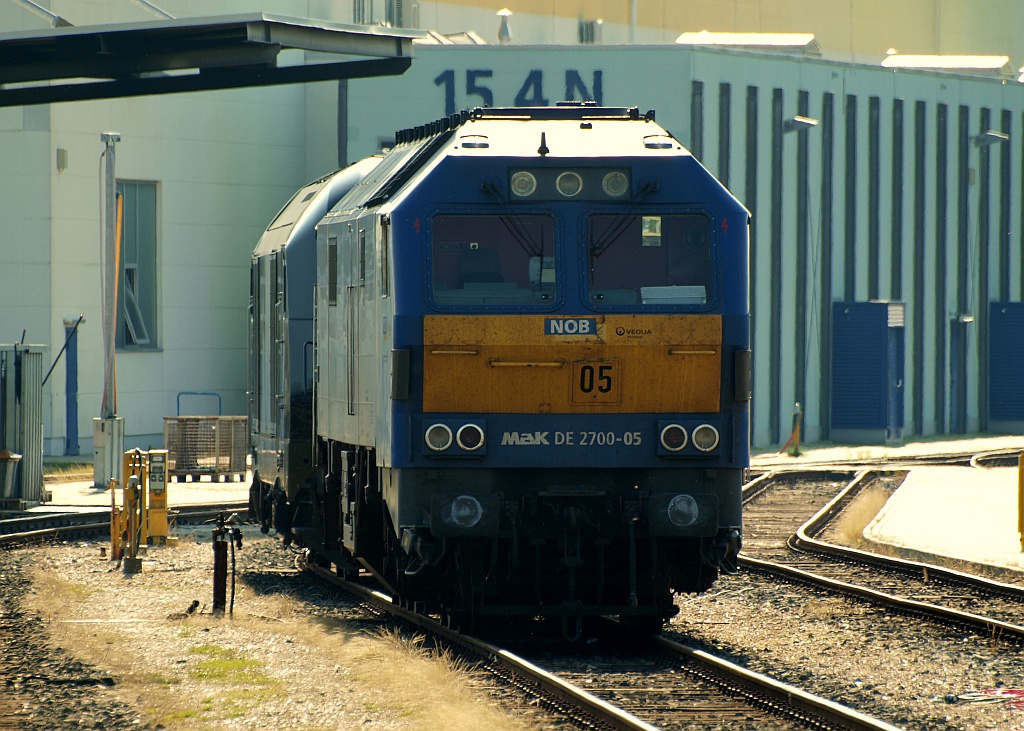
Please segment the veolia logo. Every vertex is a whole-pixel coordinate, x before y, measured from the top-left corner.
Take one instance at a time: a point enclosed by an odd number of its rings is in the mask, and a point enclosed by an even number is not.
[[[545,318],[545,334],[550,335],[582,335],[595,334],[597,331],[597,322],[596,318]]]

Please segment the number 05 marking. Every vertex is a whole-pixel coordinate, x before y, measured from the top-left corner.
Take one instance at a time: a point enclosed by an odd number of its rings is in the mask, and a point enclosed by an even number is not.
[[[619,402],[621,389],[618,361],[575,361],[573,370],[572,403],[579,404],[614,404]]]

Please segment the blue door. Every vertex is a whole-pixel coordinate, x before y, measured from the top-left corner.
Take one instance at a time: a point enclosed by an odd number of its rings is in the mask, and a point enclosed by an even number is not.
[[[1018,433],[1024,429],[1024,302],[992,302],[989,308],[989,350],[988,427],[991,432]]]

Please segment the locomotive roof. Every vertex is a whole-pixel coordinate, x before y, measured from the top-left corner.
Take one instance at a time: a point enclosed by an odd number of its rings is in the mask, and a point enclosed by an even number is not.
[[[349,167],[329,174],[300,188],[276,215],[262,235],[252,255],[256,258],[287,247],[295,238],[311,233],[316,224],[357,180],[364,176],[381,162],[381,156],[371,156]]]
[[[414,177],[432,161],[443,155],[480,157],[559,158],[689,155],[679,142],[655,122],[653,110],[641,115],[636,107],[599,107],[591,103],[576,104],[551,107],[478,108],[452,115],[429,124],[396,132],[396,146],[386,153],[380,165],[349,192],[332,210],[336,214],[382,204],[391,199]]]

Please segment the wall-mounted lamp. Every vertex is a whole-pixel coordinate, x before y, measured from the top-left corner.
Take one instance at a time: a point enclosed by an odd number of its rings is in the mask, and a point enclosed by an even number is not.
[[[816,127],[819,122],[817,119],[809,117],[797,115],[789,119],[784,122],[784,132],[803,131]]]
[[[1009,134],[990,129],[985,131],[978,135],[972,138],[973,144],[978,147],[982,147],[1002,143],[1009,141]]]
[[[961,324],[969,324],[974,322],[974,316],[969,314],[959,314],[957,318],[957,322]]]
[[[58,172],[63,172],[68,166],[68,153],[67,149],[58,147],[56,150],[56,165]]]

